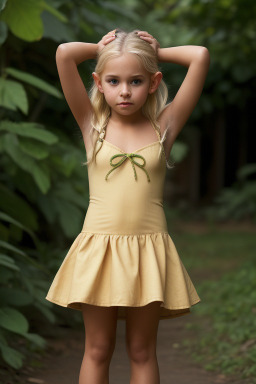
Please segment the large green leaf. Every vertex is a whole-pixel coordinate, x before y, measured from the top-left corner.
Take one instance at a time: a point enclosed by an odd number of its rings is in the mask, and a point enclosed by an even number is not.
[[[67,42],[74,41],[76,38],[75,34],[74,34],[69,25],[65,25],[60,21],[55,18],[52,14],[45,12],[42,13],[42,17],[44,28],[44,38],[50,38],[59,43],[64,42],[62,41]]]
[[[36,140],[41,141],[49,145],[56,144],[54,143],[58,142],[58,137],[52,133],[44,129],[43,125],[36,123],[31,123],[27,122],[17,123],[6,120],[1,122],[0,123],[0,130],[11,132],[17,134],[17,135],[36,139]]]
[[[62,149],[66,151],[66,153],[61,156],[60,157],[57,153],[52,155],[51,158],[52,163],[57,171],[62,174],[66,177],[68,177],[71,175],[78,165],[78,161],[75,155],[74,156],[74,151],[70,152],[70,146],[65,146],[67,147]],[[61,150],[63,146],[63,143],[60,144]]]
[[[66,15],[65,15],[55,8],[57,8],[57,5],[51,0],[50,1],[46,1],[42,3],[43,8],[51,14],[60,21],[64,23],[68,23],[69,21],[69,20]]]
[[[1,12],[4,8],[6,4],[7,0],[0,0],[0,10]]]
[[[13,252],[15,254],[17,254],[22,256],[26,256],[25,252],[24,252],[20,249],[13,245],[4,241],[0,240],[0,248],[6,249]]]
[[[8,80],[1,78],[0,79],[0,106],[4,107],[8,109],[15,110],[19,109],[25,114],[29,113],[28,112],[28,102],[26,93],[24,88],[21,84],[14,81]]]
[[[34,344],[41,348],[44,348],[46,345],[46,340],[41,337],[40,335],[32,333],[29,333],[22,335],[28,340]]]
[[[29,204],[17,194],[13,192],[9,189],[4,186],[5,185],[0,184],[0,209],[10,216],[18,221],[22,224],[30,229],[34,230],[38,229],[37,217],[36,213],[30,204]]]
[[[9,268],[9,269],[19,271],[20,269],[15,263],[15,261],[10,257],[4,254],[0,253],[0,264],[1,266]]]
[[[27,333],[29,328],[29,324],[27,320],[23,314],[15,309],[8,307],[2,307],[4,308],[0,308],[0,326],[3,328],[16,333],[23,335]]]
[[[0,220],[2,220],[7,222],[11,224],[16,226],[26,232],[34,239],[35,239],[35,234],[28,228],[22,224],[18,221],[13,218],[5,213],[0,211]]]
[[[50,187],[50,178],[40,166],[30,157],[23,153],[19,147],[19,143],[17,139],[14,135],[10,134],[6,134],[4,137],[5,150],[16,164],[22,169],[30,173],[33,177],[37,185],[42,193],[46,194]]]
[[[65,200],[85,210],[87,209],[87,206],[85,198],[82,194],[77,192],[71,184],[67,184],[66,182],[60,182],[58,183],[57,183],[53,192],[54,196],[61,200]]]
[[[47,268],[43,265],[42,265],[35,260],[29,256],[24,252],[20,249],[13,245],[8,243],[5,241],[0,240],[0,248],[6,249],[11,252],[14,256],[19,255],[28,263],[32,265],[38,269],[48,274],[50,274],[50,273]]]
[[[78,232],[81,227],[81,225],[83,218],[83,214],[81,210],[82,209],[79,209],[74,205],[66,201],[55,198],[55,208],[58,213],[60,221],[61,226],[66,236],[71,237],[75,236]]]
[[[38,142],[37,142],[34,140],[23,138],[22,137],[19,141],[19,147],[21,150],[23,152],[35,159],[40,160],[47,158],[49,155],[49,148],[46,147],[45,144]]]
[[[50,84],[43,80],[27,72],[22,71],[14,68],[8,67],[9,68],[5,68],[5,72],[15,78],[31,85],[55,97],[60,99],[63,98],[62,93],[56,88]]]
[[[6,6],[1,15],[1,19],[5,21],[9,27],[13,34],[22,39],[28,41],[33,41],[38,40],[42,37],[43,31],[43,26],[42,21],[40,17],[42,10],[42,2],[33,0],[9,0],[6,5]]]
[[[54,223],[56,220],[56,215],[58,218],[60,223],[63,230],[66,235],[71,238],[75,236],[81,227],[84,215],[81,209],[78,208],[75,204],[65,200],[64,199],[69,196],[62,195],[61,198],[56,195],[54,190],[54,194],[50,196],[40,196],[38,202],[44,214],[49,222]],[[81,206],[82,202],[78,200],[78,205]]]
[[[8,346],[2,345],[0,345],[0,347],[2,354],[3,360],[8,364],[15,369],[19,369],[21,368],[23,364],[22,361],[24,357],[24,355],[18,351]]]

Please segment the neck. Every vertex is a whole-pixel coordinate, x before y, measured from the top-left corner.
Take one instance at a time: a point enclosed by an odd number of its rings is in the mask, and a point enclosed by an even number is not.
[[[134,114],[130,115],[122,115],[118,114],[114,111],[111,111],[111,113],[110,120],[114,123],[118,124],[119,125],[130,125],[137,124],[141,122],[145,122],[146,118],[143,114],[142,111],[139,111]]]

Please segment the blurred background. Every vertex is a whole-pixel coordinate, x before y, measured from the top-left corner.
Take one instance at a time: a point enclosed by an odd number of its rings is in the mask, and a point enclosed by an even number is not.
[[[256,32],[255,26],[256,4],[254,0],[123,0],[102,1],[78,0],[0,0],[0,205],[0,352],[0,377],[15,377],[24,368],[25,362],[40,358],[42,351],[47,348],[47,338],[54,327],[81,327],[80,313],[55,306],[44,300],[50,284],[66,253],[81,229],[89,200],[87,169],[80,164],[86,159],[81,133],[62,94],[55,61],[56,48],[61,42],[80,41],[97,43],[104,34],[117,27],[129,31],[136,28],[148,31],[156,37],[162,47],[185,45],[201,45],[209,48],[211,63],[203,93],[190,119],[178,137],[171,153],[171,160],[175,162],[175,168],[167,172],[164,199],[169,229],[182,258],[205,304],[195,309],[194,314],[200,318],[209,317],[213,332],[207,334],[195,328],[201,343],[198,348],[190,342],[197,358],[207,369],[219,369],[223,372],[252,380],[256,375],[255,271],[256,173],[255,143],[254,138],[256,106],[255,50]],[[169,101],[174,97],[186,74],[187,69],[173,64],[159,64],[169,91]],[[95,62],[91,60],[80,65],[79,70],[87,89],[91,86]],[[246,319],[239,317],[238,313],[246,315]]]

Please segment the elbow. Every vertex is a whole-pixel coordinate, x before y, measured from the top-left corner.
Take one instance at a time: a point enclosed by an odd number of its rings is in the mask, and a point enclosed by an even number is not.
[[[66,43],[61,43],[63,44],[58,45],[56,52],[56,61],[60,59],[62,60],[66,58],[64,57],[67,57],[67,50]]]
[[[200,62],[202,62],[205,66],[209,67],[210,63],[210,55],[209,51],[206,47],[202,46],[201,48],[200,46],[199,54],[198,54]]]

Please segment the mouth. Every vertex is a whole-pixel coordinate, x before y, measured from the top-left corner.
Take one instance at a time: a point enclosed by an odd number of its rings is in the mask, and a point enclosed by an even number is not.
[[[123,106],[128,106],[133,104],[129,102],[121,102],[123,103],[119,103],[118,105]]]

